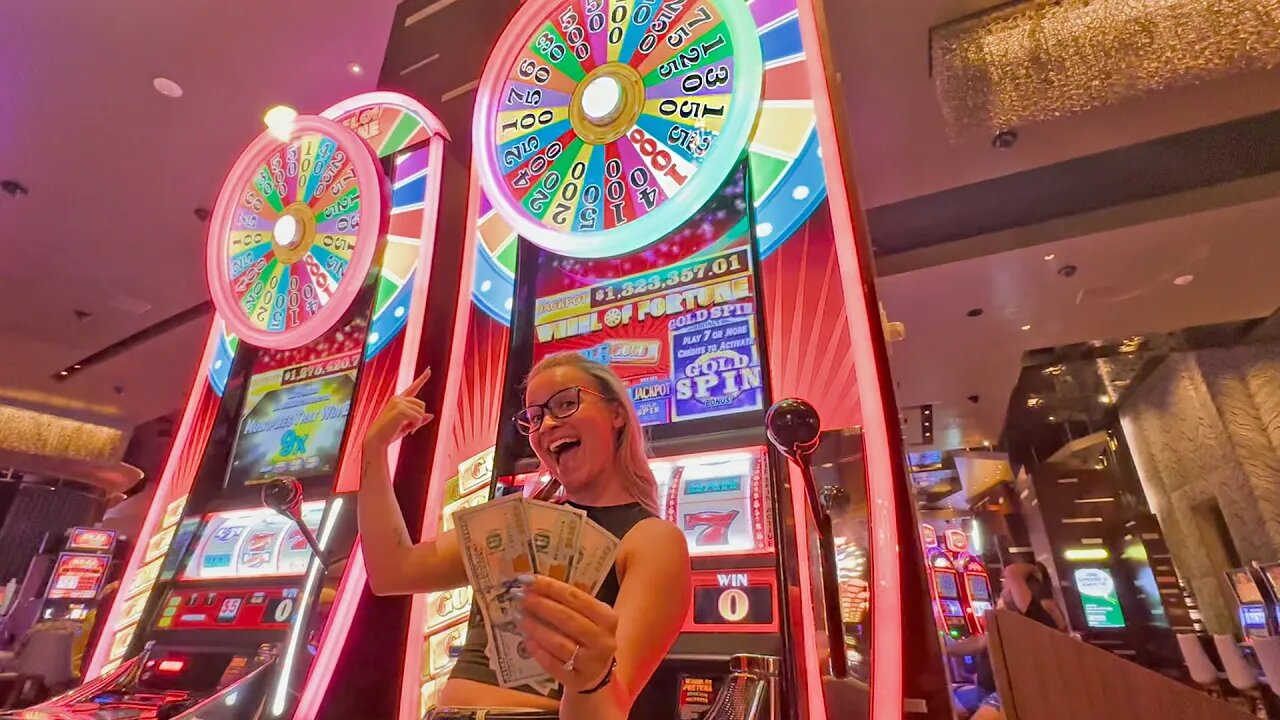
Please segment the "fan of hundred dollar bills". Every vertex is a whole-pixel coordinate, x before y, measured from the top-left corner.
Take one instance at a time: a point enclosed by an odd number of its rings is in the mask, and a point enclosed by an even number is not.
[[[454,519],[465,568],[488,631],[487,655],[502,687],[529,685],[544,691],[556,684],[527,651],[516,619],[514,601],[510,594],[518,576],[530,573],[542,574],[567,583],[594,596],[610,570],[620,541],[576,508],[512,495],[457,512]]]

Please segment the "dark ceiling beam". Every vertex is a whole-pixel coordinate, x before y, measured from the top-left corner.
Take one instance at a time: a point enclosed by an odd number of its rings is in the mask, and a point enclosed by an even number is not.
[[[1280,111],[1231,121],[869,209],[868,223],[881,274],[891,274],[942,263],[923,251],[952,246],[936,255],[943,262],[1011,249],[1107,229],[1119,222],[1133,224],[1194,211],[1185,201],[1196,200],[1206,209],[1280,195]],[[984,242],[967,251],[964,246],[979,237]],[[893,263],[893,257],[906,254],[913,256]]]

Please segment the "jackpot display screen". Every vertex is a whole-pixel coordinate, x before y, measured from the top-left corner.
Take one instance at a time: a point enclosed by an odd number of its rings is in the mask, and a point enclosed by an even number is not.
[[[701,211],[674,233],[641,251],[620,257],[592,260],[540,253],[535,282],[533,362],[559,351],[575,351],[613,368],[628,386],[642,424],[654,425],[762,410],[764,402],[757,283],[745,174],[740,167]]]
[[[336,470],[361,358],[359,343],[343,344],[338,340],[332,352],[305,353],[301,351],[265,352],[256,362],[245,393],[244,408],[227,481],[228,489],[263,484],[284,475],[301,479],[331,476]]]
[[[292,522],[268,507],[210,513],[206,516],[194,550],[187,561],[180,576],[181,580],[197,580],[275,576],[294,576],[303,574],[311,557],[311,551],[303,535]],[[325,505],[325,501],[312,501],[302,505],[303,522],[314,532],[318,529]]]
[[[46,596],[48,599],[87,600],[95,598],[104,579],[110,563],[110,556],[93,554],[61,553],[58,557],[51,577]]]

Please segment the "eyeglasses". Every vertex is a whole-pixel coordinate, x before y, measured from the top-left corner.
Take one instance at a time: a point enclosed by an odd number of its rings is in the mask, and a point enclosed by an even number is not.
[[[556,419],[568,418],[577,412],[581,405],[581,393],[588,393],[604,400],[610,400],[604,394],[580,386],[570,386],[555,393],[543,403],[530,405],[514,415],[512,419],[520,432],[524,435],[528,435],[540,429],[547,414]]]

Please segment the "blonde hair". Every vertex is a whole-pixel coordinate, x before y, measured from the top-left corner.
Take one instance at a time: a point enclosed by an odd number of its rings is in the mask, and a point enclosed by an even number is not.
[[[639,419],[626,387],[616,373],[605,365],[589,360],[576,352],[566,351],[547,356],[534,365],[526,377],[525,384],[538,374],[559,367],[569,367],[577,369],[591,377],[597,387],[593,388],[608,400],[615,402],[623,409],[624,425],[619,429],[615,448],[615,459],[627,493],[649,512],[659,516],[656,481],[648,460],[644,435]],[[554,478],[536,494],[539,499],[551,499],[562,487],[558,480]]]

